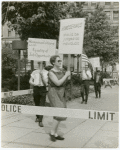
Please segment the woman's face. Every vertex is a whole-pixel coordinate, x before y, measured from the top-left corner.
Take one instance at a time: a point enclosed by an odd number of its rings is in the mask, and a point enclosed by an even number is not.
[[[61,67],[62,59],[61,61],[60,57],[57,57],[55,61],[54,65],[58,67]]]

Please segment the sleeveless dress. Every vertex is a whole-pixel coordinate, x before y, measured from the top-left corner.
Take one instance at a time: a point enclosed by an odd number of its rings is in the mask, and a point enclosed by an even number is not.
[[[66,108],[67,106],[66,107],[65,92],[65,85],[67,80],[61,85],[60,86],[56,86],[51,80],[49,77],[49,73],[48,74],[48,84],[49,82],[48,91],[48,96],[50,103],[51,107]],[[66,71],[62,69],[58,72],[54,71],[54,69],[51,69],[49,72],[53,72],[56,76],[58,79],[58,80],[62,78],[65,74]],[[55,116],[53,117],[55,120],[62,121],[66,120],[66,117],[61,117]]]

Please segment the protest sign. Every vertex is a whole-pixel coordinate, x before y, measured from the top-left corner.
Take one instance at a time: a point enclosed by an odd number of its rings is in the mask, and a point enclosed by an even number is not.
[[[89,60],[94,68],[97,68],[95,67],[100,68],[100,58],[99,57],[95,57],[93,58],[89,58]]]
[[[49,61],[50,57],[53,55],[55,55],[56,45],[56,40],[46,39],[45,39],[29,38],[28,41],[28,58],[29,60],[42,61]]]
[[[73,19],[69,19],[61,20],[60,23],[60,29],[59,46],[59,53],[66,54],[82,54],[83,44],[84,30],[85,18],[77,18]]]

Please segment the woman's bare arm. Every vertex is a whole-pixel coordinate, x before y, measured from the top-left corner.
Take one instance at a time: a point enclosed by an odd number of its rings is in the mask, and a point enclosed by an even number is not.
[[[53,72],[49,72],[49,77],[53,83],[57,86],[58,86],[62,85],[67,78],[70,74],[71,73],[67,72],[66,73],[59,81],[58,79],[54,73]]]

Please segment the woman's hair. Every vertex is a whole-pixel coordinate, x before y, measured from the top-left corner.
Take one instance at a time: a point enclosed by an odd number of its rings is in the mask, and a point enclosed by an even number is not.
[[[54,67],[52,66],[48,65],[50,66],[46,66],[44,69],[48,71],[52,69]]]
[[[55,63],[56,58],[61,56],[57,55],[53,55],[52,57],[51,55],[50,62],[53,66],[54,64],[52,63]]]

